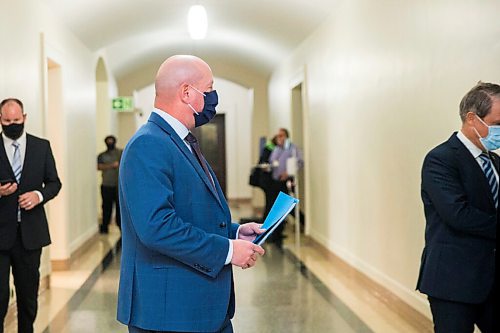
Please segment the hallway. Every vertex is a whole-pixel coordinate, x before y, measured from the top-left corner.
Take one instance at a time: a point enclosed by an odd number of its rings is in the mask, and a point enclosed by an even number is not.
[[[387,295],[348,269],[340,262],[322,252],[316,245],[305,238],[298,252],[293,243],[293,223],[288,223],[286,230],[288,235],[282,250],[271,244],[265,244],[266,253],[254,268],[245,271],[234,267],[236,298],[236,313],[232,323],[236,333],[263,332],[311,333],[332,332],[346,333],[355,332],[411,333],[430,332],[430,322],[424,317],[410,317],[416,313],[405,313],[405,306],[392,299],[386,299]],[[101,235],[72,265],[69,271],[56,271],[51,274],[50,288],[41,294],[39,301],[39,313],[35,325],[35,333],[89,333],[128,332],[116,319],[116,308],[119,273],[119,260],[121,253],[119,246],[119,231],[113,227],[109,235]],[[254,214],[253,208],[247,204],[230,203],[233,218],[237,220]],[[6,323],[6,333],[16,333],[15,319]]]
[[[237,311],[234,321],[235,332],[247,333],[254,332],[289,332],[293,333],[312,332],[372,332],[353,312],[318,279],[287,249],[281,250],[271,245],[266,247],[266,254],[258,266],[248,272],[237,269],[235,271],[237,306]]]
[[[280,250],[273,246],[268,246],[266,255],[254,269],[246,271],[235,269],[237,304],[237,310],[233,323],[235,331],[240,333],[263,332],[369,332],[373,332],[361,321],[296,259],[291,252]],[[112,332],[127,332],[127,328],[116,321],[116,292],[119,275],[119,251],[112,258],[97,279],[92,280],[76,293],[60,314],[53,319],[43,333]]]
[[[426,217],[422,197],[422,167],[426,154],[461,128],[460,100],[478,81],[497,83],[500,76],[498,37],[500,1],[375,1],[363,0],[265,1],[237,2],[229,0],[212,1],[54,0],[0,0],[0,41],[7,51],[0,53],[0,100],[12,98],[22,100],[24,117],[17,122],[27,134],[49,141],[63,188],[54,200],[44,203],[52,245],[43,249],[40,265],[40,305],[35,324],[35,332],[83,331],[116,332],[124,331],[116,321],[117,262],[112,257],[106,270],[101,264],[108,254],[119,255],[114,247],[121,234],[115,229],[109,236],[97,235],[101,209],[101,173],[96,167],[96,157],[107,149],[104,138],[109,135],[116,136],[116,148],[125,148],[133,135],[148,119],[155,106],[157,73],[164,60],[175,54],[190,54],[201,58],[210,66],[214,80],[211,88],[217,91],[216,119],[199,129],[214,142],[202,153],[217,152],[220,173],[216,178],[227,185],[225,195],[232,203],[233,220],[254,215],[252,209],[239,204],[248,201],[255,207],[265,207],[265,193],[249,184],[249,175],[262,154],[262,146],[283,128],[291,132],[287,142],[302,151],[304,167],[299,170],[297,198],[307,219],[301,244],[296,248],[293,235],[286,240],[283,253],[272,248],[253,270],[235,270],[238,304],[233,322],[237,332],[254,331],[370,331],[385,333],[419,333],[432,331],[432,316],[427,296],[416,289],[426,242]],[[10,157],[16,151],[3,144],[4,158],[0,158],[1,181],[12,180]],[[6,319],[6,332],[16,332],[12,276],[7,293],[11,310]],[[205,38],[193,37],[190,22],[204,22]],[[204,20],[189,19],[195,5],[204,6]],[[179,113],[185,115],[193,110],[185,103],[180,103]],[[23,187],[23,192],[38,192],[42,185]],[[201,103],[202,95],[184,88]],[[0,206],[9,200],[3,189]],[[6,214],[0,208],[0,225]]]

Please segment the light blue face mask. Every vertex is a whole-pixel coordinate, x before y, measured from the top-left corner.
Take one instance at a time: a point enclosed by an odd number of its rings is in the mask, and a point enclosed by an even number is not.
[[[479,135],[478,131],[474,128],[474,129],[479,137],[479,139],[484,148],[489,151],[496,150],[500,148],[500,126],[497,125],[493,126],[488,126],[480,117],[476,115],[476,116],[484,125],[488,127],[488,135],[484,138]]]

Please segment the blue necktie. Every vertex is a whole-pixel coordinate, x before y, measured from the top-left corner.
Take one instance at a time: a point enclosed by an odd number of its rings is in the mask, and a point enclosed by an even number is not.
[[[488,155],[486,153],[482,153],[479,157],[481,159],[482,163],[482,168],[489,184],[495,206],[496,208],[498,205],[498,182],[497,182],[495,173],[492,166],[492,162]]]
[[[21,160],[20,145],[17,141],[15,141],[11,144],[14,148],[14,152],[12,162],[12,169],[14,173],[17,183],[19,184],[21,176],[22,168]]]
[[[14,148],[14,152],[12,162],[12,169],[14,173],[17,182],[19,187],[20,180],[21,178],[22,168],[20,146],[20,144],[16,141],[15,141],[11,144]],[[22,221],[21,220],[21,211],[19,205],[18,207],[18,222]]]

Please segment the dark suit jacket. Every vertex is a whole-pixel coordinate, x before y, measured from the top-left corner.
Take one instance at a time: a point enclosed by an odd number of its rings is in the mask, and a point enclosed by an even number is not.
[[[498,222],[498,215],[487,180],[482,169],[470,152],[457,137],[455,132],[449,140],[430,151],[423,162],[421,192],[426,217],[425,246],[422,257],[417,289],[429,296],[445,300],[475,304],[485,301],[492,290],[495,277],[496,229]],[[490,153],[497,172],[500,164],[499,158],[496,154]]]
[[[21,222],[20,226],[22,236],[23,244],[26,249],[38,249],[51,243],[50,238],[48,225],[44,208],[44,204],[49,201],[57,195],[61,187],[61,183],[58,176],[49,141],[27,134],[25,157],[20,181],[17,192],[5,197],[0,197],[0,250],[6,250],[11,248],[15,242],[17,230],[17,220],[18,198],[20,194],[36,190],[41,191],[44,201],[30,210],[21,209]],[[0,179],[16,179],[4,148],[3,137],[0,135]]]

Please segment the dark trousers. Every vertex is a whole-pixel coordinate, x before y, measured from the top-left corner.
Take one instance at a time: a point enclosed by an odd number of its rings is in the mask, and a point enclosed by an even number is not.
[[[1,320],[0,333],[3,333],[3,324],[8,309],[9,295],[9,279],[10,267],[12,267],[16,295],[18,322],[18,333],[29,333],[33,332],[33,324],[35,320],[38,306],[37,302],[40,276],[39,271],[41,253],[41,249],[33,250],[26,250],[22,244],[20,230],[18,230],[17,238],[12,249],[0,251],[0,316]]]
[[[115,207],[115,220],[118,227],[121,227],[121,220],[120,215],[119,202],[118,187],[101,186],[102,206],[102,222],[101,231],[108,232],[108,227],[110,223],[111,218],[113,209],[113,203]]]
[[[498,333],[494,321],[499,314],[495,312],[493,291],[488,299],[483,303],[479,304],[471,304],[448,301],[431,297],[428,298],[430,303],[431,310],[433,317],[435,333],[472,333],[474,330],[474,324],[478,326],[482,333]]]
[[[265,209],[263,215],[262,221],[264,221],[268,214],[276,198],[276,193],[270,188],[271,186],[270,184],[269,187],[264,190],[265,196]]]

